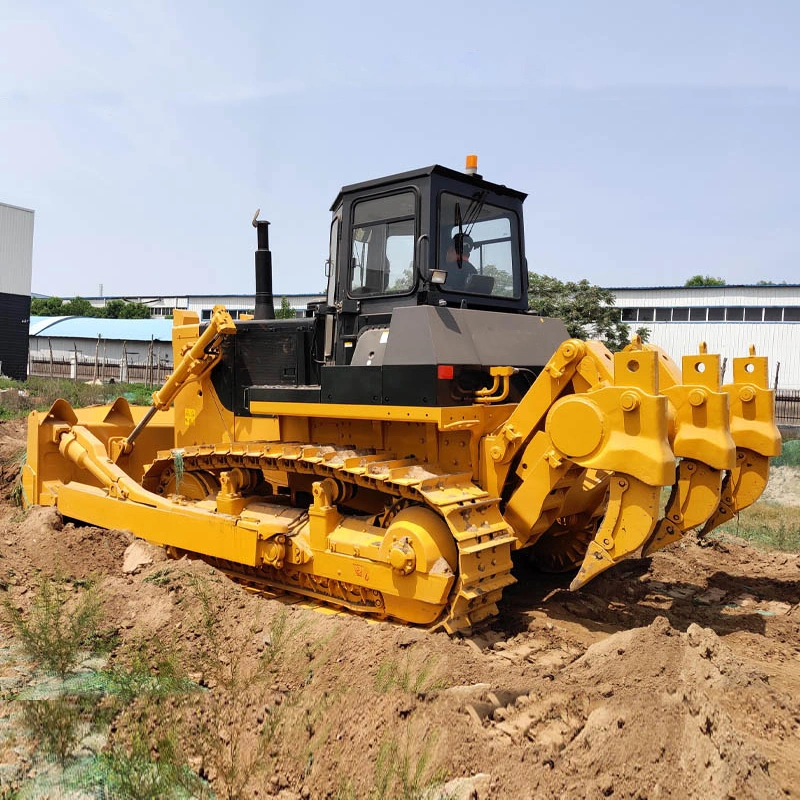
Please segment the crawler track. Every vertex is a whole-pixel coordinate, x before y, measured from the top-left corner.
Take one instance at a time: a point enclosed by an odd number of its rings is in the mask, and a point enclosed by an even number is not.
[[[385,453],[361,455],[350,449],[294,443],[256,443],[187,447],[179,451],[162,451],[145,472],[143,486],[156,492],[180,458],[185,473],[218,473],[235,468],[300,474],[333,479],[345,487],[364,487],[385,496],[387,507],[401,498],[431,508],[446,521],[458,548],[458,566],[455,585],[437,624],[452,632],[471,627],[497,613],[496,605],[505,586],[513,583],[511,553],[515,539],[501,513],[498,500],[473,483],[471,475],[447,473],[434,465],[416,463],[413,459],[396,459]],[[349,584],[294,569],[289,564],[280,570],[270,567],[254,569],[226,562],[218,565],[237,580],[257,588],[267,586],[342,606],[355,611],[385,616],[383,600],[379,593],[368,587]]]

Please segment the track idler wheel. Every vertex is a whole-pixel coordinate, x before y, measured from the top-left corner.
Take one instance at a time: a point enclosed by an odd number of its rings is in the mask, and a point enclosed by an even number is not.
[[[457,547],[450,530],[444,519],[432,509],[417,505],[404,508],[394,517],[385,534],[380,550],[380,557],[391,565],[395,592],[383,591],[386,611],[390,616],[416,623],[428,624],[435,621],[447,605],[448,595],[441,596],[441,603],[437,605],[423,599],[429,592],[426,587],[441,586],[444,579],[452,587],[459,564]]]

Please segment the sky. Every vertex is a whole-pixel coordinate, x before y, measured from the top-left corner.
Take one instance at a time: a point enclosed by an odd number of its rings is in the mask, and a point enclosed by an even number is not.
[[[800,8],[796,0],[659,0],[577,0],[510,2],[270,2],[97,2],[93,0],[0,0],[0,201],[36,210],[32,290],[64,297],[105,295],[245,294],[253,291],[254,210],[270,221],[276,294],[316,292],[323,288],[331,203],[341,186],[435,163],[461,170],[467,153],[477,153],[483,177],[525,192],[525,234],[529,270],[568,280],[586,279],[603,286],[681,285],[694,274],[712,274],[732,284],[767,280],[800,284]]]

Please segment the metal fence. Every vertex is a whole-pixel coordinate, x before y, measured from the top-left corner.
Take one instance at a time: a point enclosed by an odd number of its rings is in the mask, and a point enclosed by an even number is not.
[[[28,366],[28,375],[32,377],[47,377],[69,379],[86,382],[97,381],[104,383],[114,382],[139,383],[150,386],[162,384],[172,371],[172,364],[162,360],[142,361],[127,361],[123,359],[100,358],[96,359],[92,358],[72,357],[66,358],[62,355],[30,354]]]
[[[800,424],[800,389],[786,390],[779,389],[776,394],[776,420],[777,424]]]

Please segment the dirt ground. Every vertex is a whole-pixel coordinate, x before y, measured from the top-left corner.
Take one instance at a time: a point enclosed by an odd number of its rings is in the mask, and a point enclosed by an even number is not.
[[[186,717],[186,745],[191,751],[214,709],[227,709],[231,727],[219,735],[248,737],[272,710],[285,706],[265,771],[254,771],[243,796],[295,798],[366,797],[375,786],[379,760],[389,751],[428,771],[471,780],[450,784],[455,796],[489,798],[767,798],[800,795],[800,557],[759,551],[729,536],[702,546],[691,538],[643,560],[631,560],[571,594],[568,576],[545,576],[518,566],[517,583],[506,592],[498,621],[467,639],[333,613],[248,592],[200,561],[155,561],[132,574],[123,573],[123,557],[133,538],[128,533],[64,524],[53,510],[35,509],[23,517],[8,499],[10,474],[5,475],[0,515],[0,594],[23,609],[30,601],[39,571],[98,578],[106,624],[119,633],[119,648],[157,638],[178,654],[187,672],[213,693],[220,688],[202,671],[208,643],[200,631],[199,605],[216,610],[223,659],[249,677],[246,689],[214,706],[199,700]],[[286,625],[279,662],[267,682],[257,682],[251,670],[267,648],[275,649],[276,620]],[[0,461],[25,444],[23,423],[0,424]],[[30,767],[23,748],[0,744],[0,764],[19,762],[22,777]],[[782,501],[800,503],[797,472],[780,478]],[[221,777],[196,754],[191,762],[214,784]]]

